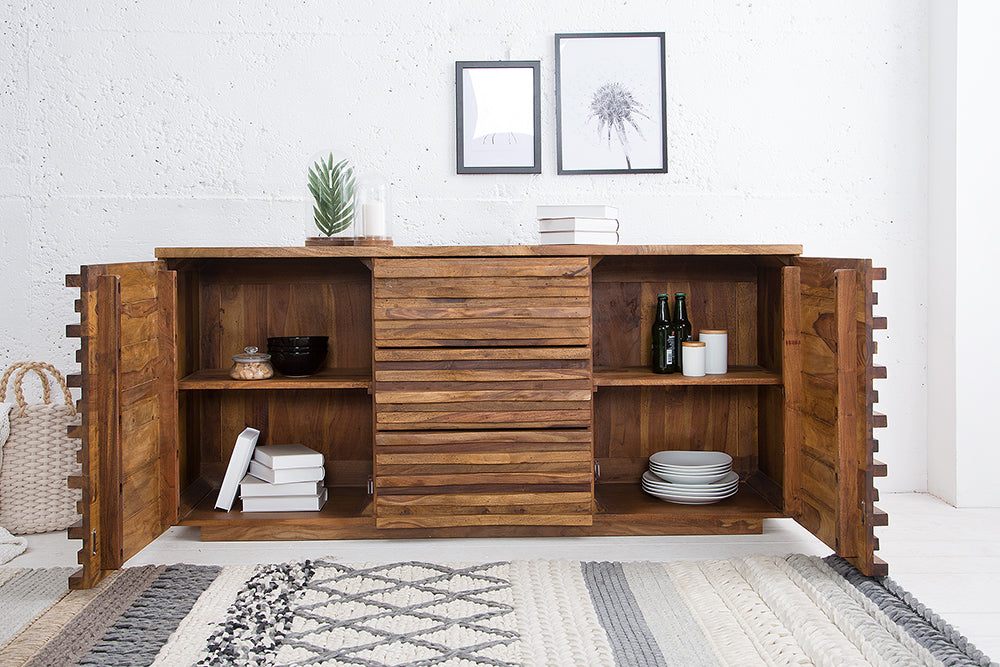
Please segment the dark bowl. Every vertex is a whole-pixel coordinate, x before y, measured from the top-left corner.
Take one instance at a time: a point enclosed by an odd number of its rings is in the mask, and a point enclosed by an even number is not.
[[[313,374],[320,368],[327,355],[327,349],[321,349],[305,352],[270,351],[272,367],[283,375],[293,377],[301,377]]]
[[[279,352],[302,353],[316,351],[324,351],[328,349],[327,345],[304,346],[292,346],[272,345],[268,345],[267,349],[269,353],[277,351]]]
[[[327,346],[329,338],[328,336],[283,336],[281,337],[268,337],[267,342],[269,347],[273,345],[280,346],[287,346],[300,347],[304,346],[311,347],[319,345]]]

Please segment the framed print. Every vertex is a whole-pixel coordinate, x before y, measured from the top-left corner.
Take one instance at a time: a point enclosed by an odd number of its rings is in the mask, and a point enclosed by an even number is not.
[[[456,95],[457,173],[541,173],[540,108],[540,61],[504,61],[484,62],[456,61]]]
[[[646,173],[666,173],[667,169],[665,66],[665,34],[661,32],[645,33],[584,33],[555,35],[556,76],[557,158],[559,174]]]

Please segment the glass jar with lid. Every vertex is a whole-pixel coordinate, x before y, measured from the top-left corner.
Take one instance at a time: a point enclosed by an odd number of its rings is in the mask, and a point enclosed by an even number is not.
[[[275,374],[270,360],[272,355],[265,353],[260,353],[257,347],[247,346],[242,354],[232,355],[233,365],[230,371],[230,377],[239,380],[258,380],[270,378]]]

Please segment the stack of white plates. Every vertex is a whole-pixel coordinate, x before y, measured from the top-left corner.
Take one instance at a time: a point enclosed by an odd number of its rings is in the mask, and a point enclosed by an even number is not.
[[[652,455],[649,460],[649,470],[642,475],[642,489],[658,498],[679,504],[707,504],[717,502],[733,495],[737,492],[739,480],[738,474],[732,471],[732,457],[724,452],[704,451],[661,451]]]

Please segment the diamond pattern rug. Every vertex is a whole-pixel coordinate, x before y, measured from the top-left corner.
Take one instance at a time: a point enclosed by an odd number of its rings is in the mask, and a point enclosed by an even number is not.
[[[763,556],[699,562],[641,563],[522,561],[476,564],[401,563],[347,564],[328,559],[257,566],[149,566],[116,571],[92,591],[57,592],[50,584],[65,571],[0,568],[0,602],[5,618],[19,627],[0,635],[0,666],[100,665],[341,666],[387,667],[563,666],[593,665],[627,667],[745,665],[994,665],[947,624],[887,579],[866,578],[841,558],[785,557]]]

